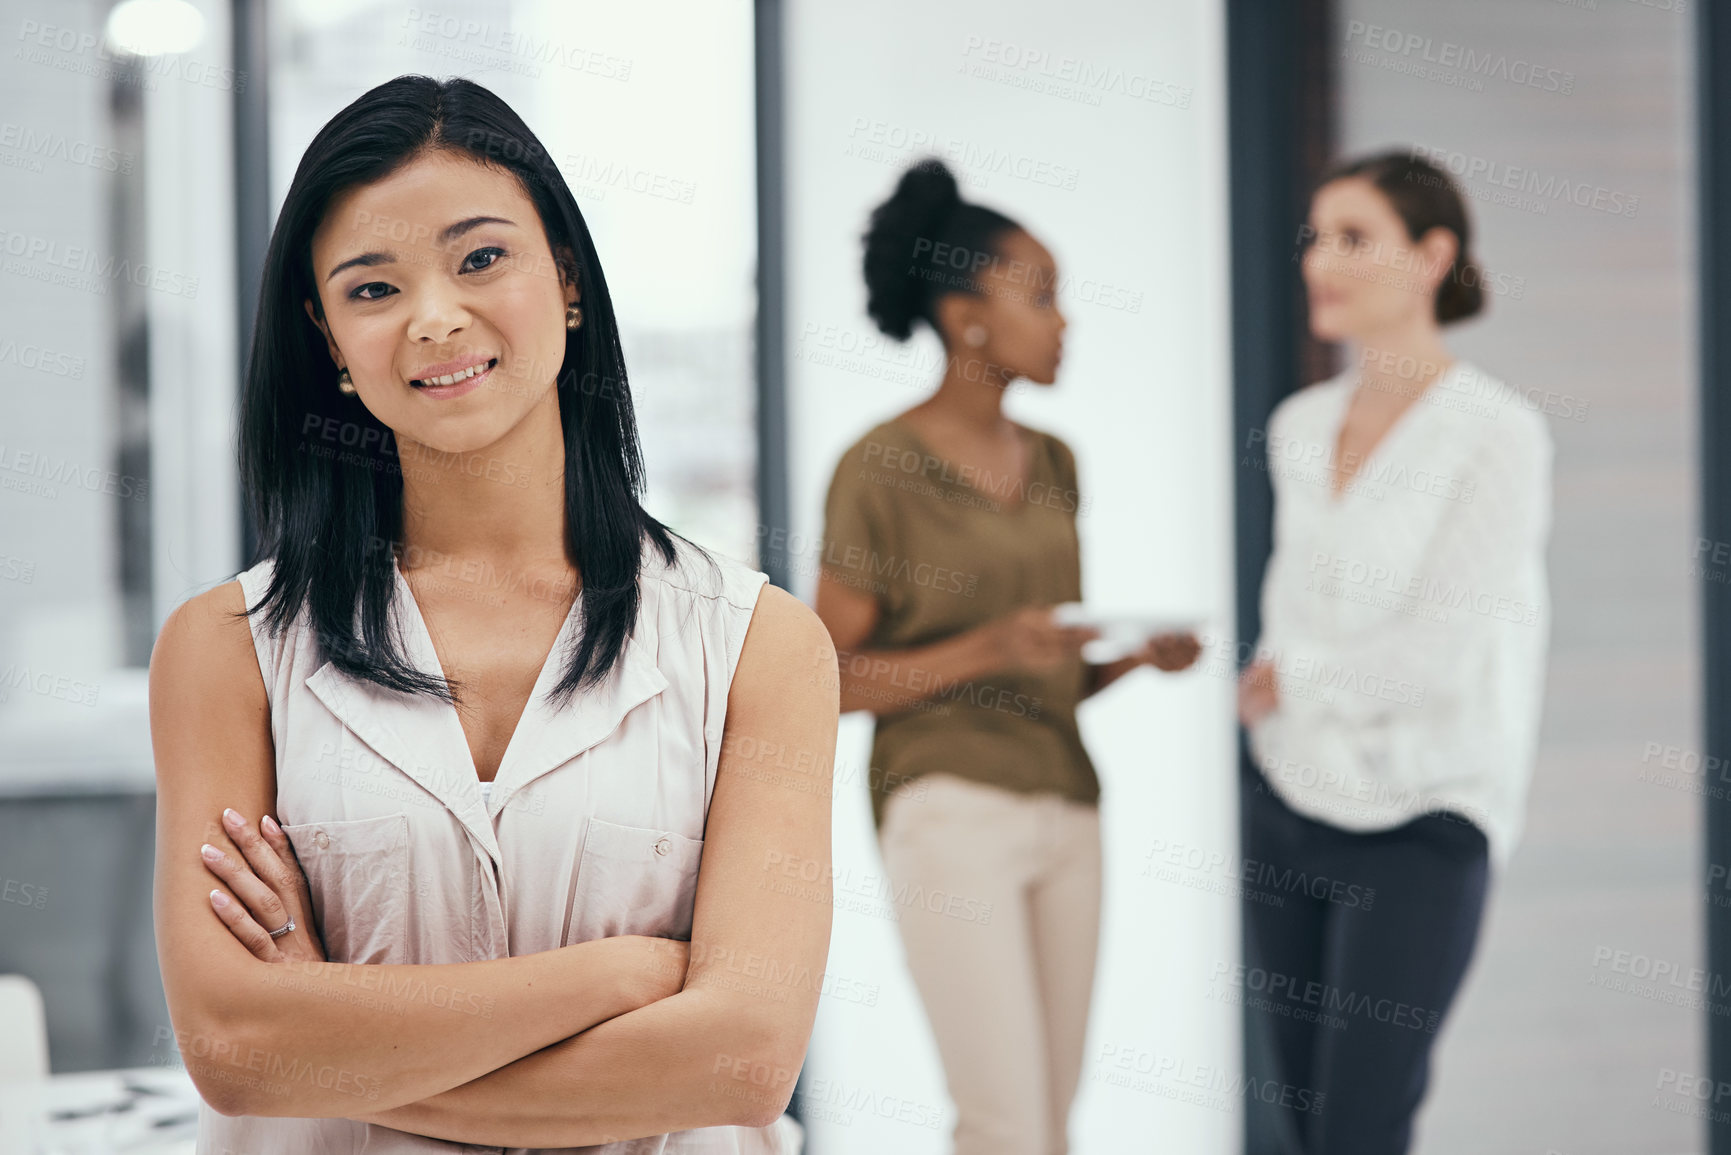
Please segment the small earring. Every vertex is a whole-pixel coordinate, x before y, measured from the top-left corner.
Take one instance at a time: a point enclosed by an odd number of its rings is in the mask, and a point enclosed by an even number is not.
[[[582,320],[582,311],[580,307],[574,304],[567,307],[567,312],[566,325],[569,330],[574,330],[580,327]]]
[[[966,344],[976,348],[985,344],[988,334],[984,326],[979,324],[974,324],[967,327],[964,331],[963,338]]]
[[[345,367],[340,370],[337,382],[339,391],[347,395],[355,395],[358,391],[352,380],[349,370]]]

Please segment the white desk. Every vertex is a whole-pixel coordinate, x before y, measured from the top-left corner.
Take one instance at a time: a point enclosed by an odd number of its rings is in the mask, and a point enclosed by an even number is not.
[[[66,1074],[43,1079],[0,1083],[0,1153],[14,1155],[193,1155],[200,1097],[183,1068],[156,1066],[138,1068]]]

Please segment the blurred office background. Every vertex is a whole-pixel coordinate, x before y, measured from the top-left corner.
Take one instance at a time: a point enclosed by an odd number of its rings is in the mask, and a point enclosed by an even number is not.
[[[840,449],[928,392],[943,367],[932,335],[890,344],[865,317],[859,239],[868,212],[919,156],[943,156],[973,198],[1023,221],[1058,258],[1069,354],[1054,388],[1016,387],[1011,415],[1064,436],[1080,459],[1084,585],[1092,602],[1201,616],[1230,643],[1266,531],[1265,475],[1243,466],[1236,423],[1335,363],[1303,338],[1293,245],[1311,175],[1332,155],[1417,146],[1455,173],[1471,202],[1480,259],[1517,286],[1452,335],[1453,347],[1545,405],[1557,446],[1551,667],[1526,839],[1494,893],[1477,960],[1441,1044],[1417,1151],[1677,1155],[1708,1150],[1703,1102],[1675,1088],[1712,1073],[1701,1006],[1607,980],[1616,951],[1688,972],[1706,965],[1703,927],[1717,903],[1703,840],[1702,584],[1718,581],[1699,521],[1697,47],[1704,15],[1681,0],[1083,0],[1078,4],[681,0],[639,5],[561,0],[444,0],[436,9],[384,0],[0,0],[10,64],[0,82],[0,974],[24,974],[43,991],[54,1073],[174,1063],[151,930],[152,776],[143,682],[151,644],[168,610],[250,562],[233,462],[234,399],[263,245],[302,149],[330,115],[370,86],[403,72],[469,75],[509,100],[556,155],[595,236],[620,315],[649,467],[649,508],[691,538],[761,567],[808,601],[816,585],[824,489]],[[1270,1150],[1243,1076],[1262,1060],[1215,975],[1239,957],[1239,901],[1208,868],[1165,882],[1143,873],[1155,848],[1235,854],[1238,752],[1230,671],[1212,665],[1175,678],[1140,671],[1083,707],[1082,730],[1103,778],[1107,889],[1099,979],[1072,1139],[1076,1152]],[[871,723],[846,716],[835,761],[836,914],[826,994],[796,1104],[816,1153],[945,1152],[953,1110],[885,901],[864,784]],[[1442,44],[1504,63],[1479,73],[1436,63]],[[1129,1088],[1104,1078],[1125,1055],[1156,1074]],[[1568,84],[1518,84],[1535,68]]]

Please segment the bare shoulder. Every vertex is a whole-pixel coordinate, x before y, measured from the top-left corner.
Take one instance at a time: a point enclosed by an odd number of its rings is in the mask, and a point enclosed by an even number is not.
[[[245,618],[237,616],[245,611],[244,594],[239,580],[231,580],[186,600],[170,612],[159,633],[150,659],[153,672],[160,666],[180,667],[190,662],[200,665],[243,657],[251,659],[253,653],[251,632]]]
[[[802,676],[827,668],[832,680],[836,661],[835,649],[828,630],[815,612],[789,592],[766,582],[762,588],[747,631],[736,680],[767,677],[779,682],[788,672],[796,671]]]
[[[243,615],[246,601],[239,581],[229,581],[188,599],[170,613],[161,628],[151,655],[149,670],[149,700],[153,721],[172,716],[183,719],[216,704],[228,710],[240,705],[262,712],[268,711],[267,696],[247,619]]]
[[[839,711],[839,682],[836,651],[827,628],[813,611],[788,592],[765,582],[750,622],[728,696],[730,717],[750,730],[794,728],[802,733],[801,744],[814,748],[833,744]]]

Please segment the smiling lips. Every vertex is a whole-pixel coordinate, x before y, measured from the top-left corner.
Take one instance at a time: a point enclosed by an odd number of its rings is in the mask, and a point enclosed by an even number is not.
[[[463,365],[459,363],[447,363],[429,367],[427,375],[411,379],[411,384],[418,387],[439,386],[450,386],[469,379],[491,368],[497,360],[490,358]]]

